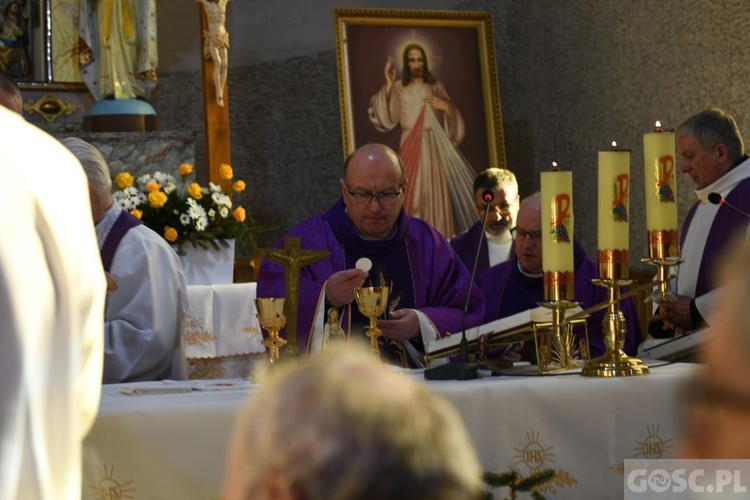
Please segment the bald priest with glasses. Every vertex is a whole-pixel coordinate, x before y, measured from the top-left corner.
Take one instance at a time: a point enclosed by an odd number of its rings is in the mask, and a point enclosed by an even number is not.
[[[422,220],[407,215],[403,208],[404,189],[407,181],[403,162],[394,151],[382,144],[367,144],[358,149],[345,161],[341,183],[342,196],[330,209],[303,222],[286,235],[301,238],[302,249],[311,250],[330,250],[330,257],[301,268],[298,316],[298,348],[301,353],[314,353],[325,349],[331,340],[323,333],[332,329],[326,322],[332,317],[337,320],[346,337],[365,337],[365,328],[370,321],[360,313],[355,303],[354,288],[362,286],[392,285],[385,319],[379,319],[377,325],[384,334],[379,340],[383,361],[418,367],[423,363],[423,339],[433,339],[446,333],[460,331],[462,310],[468,296],[467,327],[481,324],[483,317],[483,301],[478,288],[470,282],[470,274],[443,236]],[[258,297],[285,297],[284,268],[266,259],[258,273]],[[339,314],[327,314],[334,309]]]

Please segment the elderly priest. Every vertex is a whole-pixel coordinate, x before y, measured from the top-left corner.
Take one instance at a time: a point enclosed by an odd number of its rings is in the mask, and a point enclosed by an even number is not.
[[[302,268],[299,291],[298,345],[300,352],[317,352],[325,347],[324,338],[326,311],[332,309],[340,310],[339,318],[345,335],[363,336],[368,321],[354,304],[354,288],[364,286],[392,285],[387,312],[388,319],[379,319],[376,324],[383,332],[380,349],[386,358],[419,367],[423,360],[423,339],[433,339],[449,331],[460,331],[462,308],[469,295],[467,325],[473,326],[481,322],[483,315],[481,294],[476,286],[471,284],[469,273],[444,238],[424,221],[407,215],[403,209],[404,188],[407,181],[402,161],[394,151],[381,144],[368,144],[355,151],[345,163],[341,183],[342,197],[330,209],[303,222],[286,236],[301,237],[303,249],[330,250],[331,256]],[[264,260],[258,276],[258,297],[285,297],[284,269],[279,265]],[[355,267],[358,261],[365,261],[368,265]]]
[[[542,253],[541,195],[537,192],[524,199],[521,203],[515,230],[515,250],[510,260],[489,269],[479,277],[478,283],[485,298],[485,318],[487,322],[526,310],[538,307],[538,302],[545,300],[543,282]],[[587,257],[582,247],[575,242],[574,257],[574,297],[584,309],[607,301],[607,292],[605,288],[594,285],[590,280],[597,277],[597,265]],[[630,355],[634,355],[641,338],[641,328],[634,305],[629,298],[621,302],[621,309],[626,318],[627,334],[623,350]],[[587,320],[588,337],[591,357],[598,357],[606,352],[603,338],[602,325],[605,309],[592,314]],[[584,330],[577,326],[573,331],[579,339],[584,339]]]

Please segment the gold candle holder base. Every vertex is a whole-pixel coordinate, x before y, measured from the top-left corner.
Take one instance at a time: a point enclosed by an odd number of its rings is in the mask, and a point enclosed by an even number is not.
[[[360,287],[354,289],[356,302],[361,313],[365,316],[369,318],[370,324],[366,334],[370,340],[370,350],[377,360],[382,363],[378,342],[378,338],[382,335],[382,331],[377,327],[377,317],[384,313],[387,306],[390,290],[388,286]]]
[[[669,274],[669,268],[673,266],[677,266],[684,262],[684,259],[677,257],[667,257],[663,258],[642,258],[640,262],[653,266],[657,268],[657,278],[658,290],[654,290],[649,299],[657,302],[666,301],[677,302],[677,297],[669,290],[669,282],[677,276],[674,274]]]
[[[269,335],[262,341],[263,345],[267,347],[269,354],[269,363],[273,364],[280,359],[280,349],[288,342],[279,336],[279,331],[286,325],[286,317],[284,313],[285,299],[281,298],[255,298],[257,313],[256,315],[262,327],[268,331]]]
[[[614,350],[606,353],[602,356],[591,361],[583,367],[581,374],[584,376],[597,377],[613,377],[643,375],[650,373],[648,367],[639,359],[628,356],[622,350]]]
[[[536,322],[531,325],[534,336],[538,369],[540,374],[548,374],[580,367],[582,363],[589,360],[588,335],[585,318],[570,321],[566,321],[566,310],[579,306],[578,302],[563,300],[540,301],[538,305],[552,310],[552,322]],[[583,324],[586,332],[586,341],[578,343],[572,331],[573,324]],[[544,334],[547,330],[550,334]]]
[[[619,307],[620,300],[620,287],[630,285],[633,280],[619,279],[593,279],[592,283],[598,286],[606,287],[608,291],[608,299],[607,312],[603,321],[603,334],[605,346],[607,350],[604,355],[589,362],[582,369],[581,375],[595,377],[612,377],[645,375],[650,373],[648,367],[639,359],[626,355],[623,351],[626,335],[626,327],[625,318]]]

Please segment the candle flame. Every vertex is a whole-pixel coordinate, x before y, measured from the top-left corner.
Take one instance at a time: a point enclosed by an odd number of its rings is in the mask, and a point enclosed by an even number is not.
[[[616,141],[612,141],[611,147],[612,151],[617,151],[618,149],[618,147]]]
[[[558,162],[553,161],[549,171],[554,172],[555,172],[559,171],[559,167],[557,163]]]
[[[661,132],[662,130],[662,125],[660,121],[658,119],[655,123],[655,131],[657,132]]]

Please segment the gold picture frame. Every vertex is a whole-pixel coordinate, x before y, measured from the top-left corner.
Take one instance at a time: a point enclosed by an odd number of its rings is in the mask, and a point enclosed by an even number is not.
[[[402,78],[406,57],[406,48],[415,43],[423,47],[430,73],[444,88],[463,118],[466,133],[457,147],[476,173],[488,167],[506,168],[506,161],[494,38],[491,15],[485,12],[361,9],[334,9],[336,49],[344,157],[348,157],[358,146],[371,142],[385,143],[399,152],[402,137],[400,124],[387,131],[370,117],[373,97],[386,83],[386,61],[392,60],[391,71],[396,70],[397,79]]]

